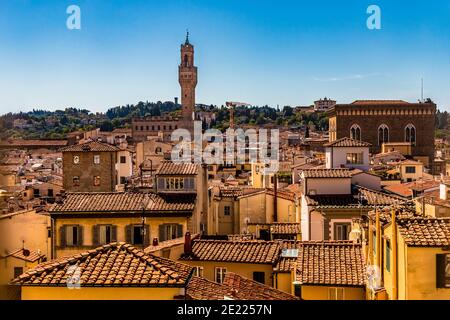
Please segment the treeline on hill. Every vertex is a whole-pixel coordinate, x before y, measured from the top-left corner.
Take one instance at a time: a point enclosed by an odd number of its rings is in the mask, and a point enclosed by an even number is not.
[[[0,139],[16,138],[31,139],[62,139],[66,137],[67,133],[75,131],[86,131],[99,128],[103,131],[111,131],[117,128],[129,127],[133,117],[157,116],[165,114],[176,116],[179,112],[180,106],[171,101],[159,102],[140,102],[134,105],[119,106],[108,109],[106,113],[93,113],[85,109],[67,108],[63,110],[49,111],[38,109],[29,112],[11,113],[0,116]],[[322,131],[328,130],[328,119],[324,113],[304,112],[297,112],[291,106],[285,106],[281,109],[265,106],[260,107],[256,106],[243,106],[235,108],[235,125],[258,125],[273,124],[290,128],[298,128]],[[216,120],[211,123],[211,127],[224,130],[229,127],[230,110],[224,106],[202,105],[197,107],[197,111],[215,113]],[[436,137],[450,137],[449,115],[447,111],[437,111],[436,118]]]

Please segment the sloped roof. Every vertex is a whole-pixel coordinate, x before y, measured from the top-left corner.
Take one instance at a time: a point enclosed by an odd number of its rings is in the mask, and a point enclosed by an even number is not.
[[[412,218],[408,219],[402,219],[398,221],[398,230],[405,240],[405,242],[408,246],[417,247],[442,247],[450,245],[450,218]]]
[[[187,287],[186,294],[190,299],[199,300],[224,300],[225,297],[236,300],[297,300],[298,298],[292,295],[241,276],[231,272],[226,272],[223,283],[221,284],[199,277],[193,277]]]
[[[113,152],[120,151],[120,148],[117,147],[109,144],[97,141],[90,141],[85,143],[72,145],[61,149],[62,152]]]
[[[35,262],[45,257],[46,256],[42,254],[37,251],[28,249],[20,248],[8,254],[4,257],[1,258],[13,257],[27,262]]]
[[[345,137],[340,139],[324,144],[324,147],[369,147],[373,145],[370,143],[358,140],[352,139],[348,137]]]
[[[78,212],[76,213],[89,212],[124,212],[129,211],[134,212],[143,210],[143,204],[147,203],[145,210],[148,211],[192,211],[195,206],[195,197],[186,195],[174,197],[165,197],[155,194],[136,193],[126,192],[95,192],[91,193],[67,193],[65,198],[62,203],[55,203],[48,212],[53,213]]]
[[[178,164],[171,161],[162,161],[159,167],[156,172],[156,175],[196,175],[198,172],[198,165],[193,163],[184,163]]]
[[[296,264],[297,271],[296,278],[304,285],[322,285],[345,286],[364,286],[365,282],[365,264],[361,244],[356,244],[348,242],[303,242],[299,249],[299,255]]]
[[[128,244],[122,243],[112,243],[104,246],[68,257],[58,259],[41,264],[13,280],[12,284],[28,286],[66,286],[69,279],[78,275],[81,287],[90,287],[94,286],[111,287],[185,287],[193,270],[192,267],[178,262],[148,254]]]
[[[240,241],[218,240],[192,240],[192,254],[188,256],[182,256],[181,260],[213,261],[246,263],[267,264],[274,264],[278,258],[279,248],[279,243],[270,241]]]
[[[301,173],[305,178],[351,178],[351,175],[349,169],[305,169],[307,170],[302,170]]]

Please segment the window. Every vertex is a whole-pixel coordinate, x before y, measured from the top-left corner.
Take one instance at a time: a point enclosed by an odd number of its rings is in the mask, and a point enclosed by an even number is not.
[[[350,138],[356,140],[361,140],[361,130],[358,124],[353,124],[350,130]]]
[[[73,179],[73,186],[80,186],[80,181],[79,176],[74,176]]]
[[[408,166],[405,168],[405,172],[409,174],[415,174],[416,172],[416,167],[412,166]]]
[[[378,128],[378,143],[380,147],[383,143],[389,142],[389,129],[387,125],[383,124]]]
[[[391,252],[391,245],[390,240],[386,240],[386,254],[385,261],[386,269],[389,273],[390,272],[390,268]]]
[[[144,126],[141,126],[140,129],[142,132],[144,130]]]
[[[253,272],[253,280],[263,284],[265,284],[265,274],[266,273],[262,272],[256,271],[258,272]]]
[[[229,206],[224,206],[224,216],[230,216],[231,212],[231,207]]]
[[[100,155],[94,155],[94,164],[98,164],[96,165],[100,164]]]
[[[93,179],[94,183],[93,182],[94,186],[100,186],[100,176],[94,176],[94,181]]]
[[[137,126],[135,126],[135,130],[138,131],[139,129],[139,127]]]
[[[144,243],[143,230],[142,226],[133,226],[132,231],[132,244],[143,245]]]
[[[149,126],[146,126],[146,130],[148,131],[149,130]]]
[[[347,161],[346,163],[349,164],[362,164],[363,162],[363,154],[361,153],[348,153],[346,157]]]
[[[408,124],[405,128],[405,142],[409,142],[413,145],[417,144],[416,143],[416,129],[414,125],[412,124]]]
[[[112,227],[108,225],[106,226],[100,226],[99,239],[100,244],[106,244],[111,243],[112,235]]]
[[[223,283],[223,282],[227,269],[223,267],[216,267],[215,270],[215,282],[219,283]]]
[[[14,279],[18,277],[23,274],[23,267],[14,267]]]
[[[33,189],[33,193],[34,197],[40,197],[40,190],[38,189]]]
[[[168,223],[170,224],[161,224],[159,227],[159,241],[165,241],[183,237],[183,225],[179,224],[173,224]]]
[[[47,194],[48,197],[53,197],[54,196],[54,192],[53,189],[48,189]]]
[[[437,254],[436,257],[436,282],[437,280],[436,287],[439,288],[450,288],[450,254]]]
[[[82,227],[77,225],[67,225],[61,227],[61,246],[65,247],[66,246],[80,246],[82,243]]]
[[[160,147],[156,147],[155,152],[155,154],[159,154],[162,153],[162,148]]]
[[[184,188],[184,178],[167,178],[165,179],[166,185],[166,189],[169,190],[180,190]]]
[[[120,177],[120,184],[126,184],[126,177]]]
[[[334,236],[334,240],[348,240],[351,226],[350,227],[350,223],[335,223],[334,226],[334,232],[335,232]]]
[[[344,300],[344,289],[342,288],[329,288],[328,291],[329,300]]]
[[[120,156],[120,163],[125,164],[127,163],[126,158],[126,156]]]
[[[194,276],[203,277],[203,267],[197,266],[194,267],[194,272],[193,274]]]

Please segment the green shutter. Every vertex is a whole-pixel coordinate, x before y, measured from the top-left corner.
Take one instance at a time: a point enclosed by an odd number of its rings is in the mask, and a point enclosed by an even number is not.
[[[66,226],[61,226],[60,229],[60,243],[61,247],[66,247]]]
[[[132,243],[132,225],[127,225],[126,228],[126,242],[130,244]]]
[[[99,232],[100,226],[98,225],[94,225],[93,228],[93,245],[99,245]]]
[[[166,189],[165,188],[165,179],[163,178],[158,178],[158,183],[157,187],[158,191]]]
[[[117,226],[113,225],[111,227],[111,242],[117,242]]]
[[[184,225],[180,224],[178,225],[177,226],[177,237],[180,238],[183,236],[183,226]]]
[[[165,224],[161,224],[160,226],[159,224],[159,242],[165,241]]]
[[[149,225],[145,225],[144,228],[145,228],[144,245],[146,247],[150,245],[150,229]]]
[[[77,225],[77,227],[78,241],[77,246],[82,246],[83,244],[83,226]]]
[[[445,288],[445,276],[446,258],[447,254],[437,254],[436,257],[436,287],[439,288]]]

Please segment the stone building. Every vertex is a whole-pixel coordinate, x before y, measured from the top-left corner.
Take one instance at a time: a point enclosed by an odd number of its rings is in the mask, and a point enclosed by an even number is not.
[[[177,118],[166,116],[158,116],[132,119],[132,136],[135,141],[142,141],[147,140],[149,136],[160,136],[165,141],[170,141],[172,131],[181,128],[186,129],[193,133],[193,123],[195,107],[195,90],[197,83],[197,68],[194,64],[194,47],[189,41],[189,32],[186,37],[185,43],[181,45],[181,62],[179,66],[179,83],[181,87],[181,118]]]
[[[66,191],[77,192],[110,192],[115,191],[115,187],[118,183],[116,171],[116,165],[118,161],[117,155],[120,150],[119,148],[105,143],[95,141],[91,141],[86,143],[70,146],[62,149],[63,157],[63,186]]]
[[[416,160],[420,160],[427,166],[431,165],[434,158],[434,136],[436,105],[430,100],[419,103],[410,103],[399,100],[357,100],[350,104],[338,104],[328,110],[327,113],[329,117],[329,138],[330,142],[346,137],[367,142],[372,145],[370,149],[372,153],[380,153],[384,143],[397,142],[407,142],[411,144],[412,151],[411,154]]]

